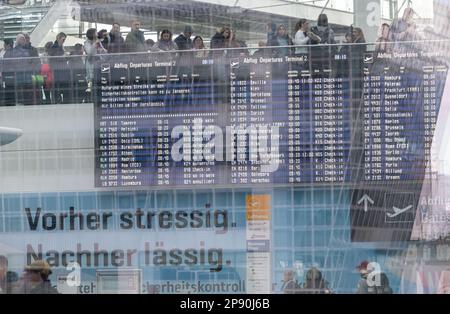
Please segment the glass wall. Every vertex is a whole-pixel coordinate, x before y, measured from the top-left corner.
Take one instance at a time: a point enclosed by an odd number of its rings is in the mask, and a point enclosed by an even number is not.
[[[425,3],[418,1],[402,4],[382,0],[376,26],[351,23],[373,18],[373,10],[360,10],[352,1],[327,3],[295,3],[305,15],[286,14],[279,1],[272,1],[270,14],[264,7],[242,8],[240,2],[190,1],[72,1],[72,20],[80,25],[80,37],[65,33],[50,23],[47,31],[57,39],[41,46],[32,42],[37,34],[17,33],[13,42],[6,37],[1,61],[0,114],[0,287],[2,293],[61,293],[84,294],[109,293],[214,293],[333,294],[442,293],[447,291],[448,245],[447,147],[449,17],[441,16],[449,8],[445,1],[433,1],[433,13],[416,9]],[[376,42],[365,38],[366,30],[375,27],[380,34]]]

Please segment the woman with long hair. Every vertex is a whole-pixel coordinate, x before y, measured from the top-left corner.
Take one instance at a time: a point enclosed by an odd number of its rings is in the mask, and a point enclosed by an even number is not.
[[[211,54],[212,57],[220,58],[224,55],[224,51],[219,49],[223,49],[226,48],[227,43],[230,39],[231,33],[231,29],[228,27],[221,27],[223,28],[219,28],[215,35],[211,38],[210,47],[212,49]]]
[[[380,29],[380,35],[376,42],[375,49],[375,50],[378,56],[379,53],[388,53],[392,51],[392,37],[391,28],[389,24],[385,23],[383,23]]]
[[[201,36],[196,36],[193,41],[193,45],[194,55],[195,58],[205,58],[208,56],[208,52],[205,47],[203,39]]]
[[[177,46],[175,42],[172,41],[172,34],[169,30],[165,29],[161,31],[160,37],[157,43],[153,46],[151,50],[154,51],[173,51],[177,50]]]
[[[287,56],[291,54],[292,50],[289,46],[293,46],[293,42],[291,38],[288,34],[287,29],[285,25],[281,24],[282,25],[279,25],[277,29],[277,33],[274,44],[280,47],[275,50],[275,52],[276,56],[281,57]]]
[[[237,39],[236,32],[234,29],[230,29],[230,36],[228,40],[226,41],[225,48],[230,48],[232,49],[227,51],[227,55],[230,57],[238,57],[244,55],[248,55],[248,50],[244,49],[235,49],[238,48],[243,48],[247,47],[246,43],[244,41]]]

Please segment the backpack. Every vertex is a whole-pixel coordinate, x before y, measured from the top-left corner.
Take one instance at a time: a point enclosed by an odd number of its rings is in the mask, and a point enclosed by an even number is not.
[[[51,68],[49,64],[45,63],[41,65],[40,74],[44,79],[44,87],[47,89],[51,88],[53,85],[53,73]]]
[[[316,26],[311,29],[312,32],[321,38],[321,44],[334,44],[336,43],[334,39],[331,36],[331,32],[332,32],[330,27],[326,27],[326,29],[325,30],[321,30]],[[313,44],[319,44],[316,42],[312,41]]]

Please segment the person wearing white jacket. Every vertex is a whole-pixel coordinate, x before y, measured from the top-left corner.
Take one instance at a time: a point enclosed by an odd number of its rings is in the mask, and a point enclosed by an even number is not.
[[[92,92],[92,87],[94,76],[95,63],[96,63],[98,55],[107,53],[107,50],[103,47],[101,43],[97,37],[97,33],[96,29],[92,28],[87,30],[86,35],[87,39],[84,44],[84,50],[87,56],[85,64],[86,66],[86,79],[88,83],[88,87],[86,91],[88,93]]]
[[[304,54],[308,53],[307,45],[316,44],[321,43],[321,38],[312,32],[311,33],[310,24],[306,19],[300,19],[296,26],[296,32],[293,41],[294,45],[303,47],[295,47],[295,54]]]

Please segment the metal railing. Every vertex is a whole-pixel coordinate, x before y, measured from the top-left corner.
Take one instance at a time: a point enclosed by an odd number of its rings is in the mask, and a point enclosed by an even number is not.
[[[0,60],[0,106],[58,104],[92,102],[96,83],[95,77],[100,73],[102,64],[116,64],[145,63],[154,62],[154,66],[144,71],[129,69],[123,73],[126,82],[131,82],[135,79],[132,75],[138,75],[143,82],[150,79],[163,68],[170,68],[169,74],[176,75],[180,67],[185,71],[201,71],[208,74],[208,79],[212,82],[225,82],[229,74],[226,69],[233,66],[233,62],[245,66],[255,65],[254,69],[266,64],[275,79],[287,79],[288,71],[301,71],[303,76],[320,77],[341,77],[353,82],[353,88],[362,91],[362,86],[357,86],[354,82],[360,82],[365,70],[382,72],[388,66],[399,68],[413,68],[419,72],[426,64],[447,64],[448,55],[445,49],[448,45],[448,41],[388,43],[389,48],[382,57],[375,49],[375,43],[359,44],[300,46],[286,46],[250,48],[211,49],[180,51],[101,54],[94,56],[79,55],[49,56],[42,56],[38,58],[22,57],[15,57],[14,53]],[[392,58],[387,58],[386,54],[391,54]],[[434,49],[440,45],[443,49]]]

